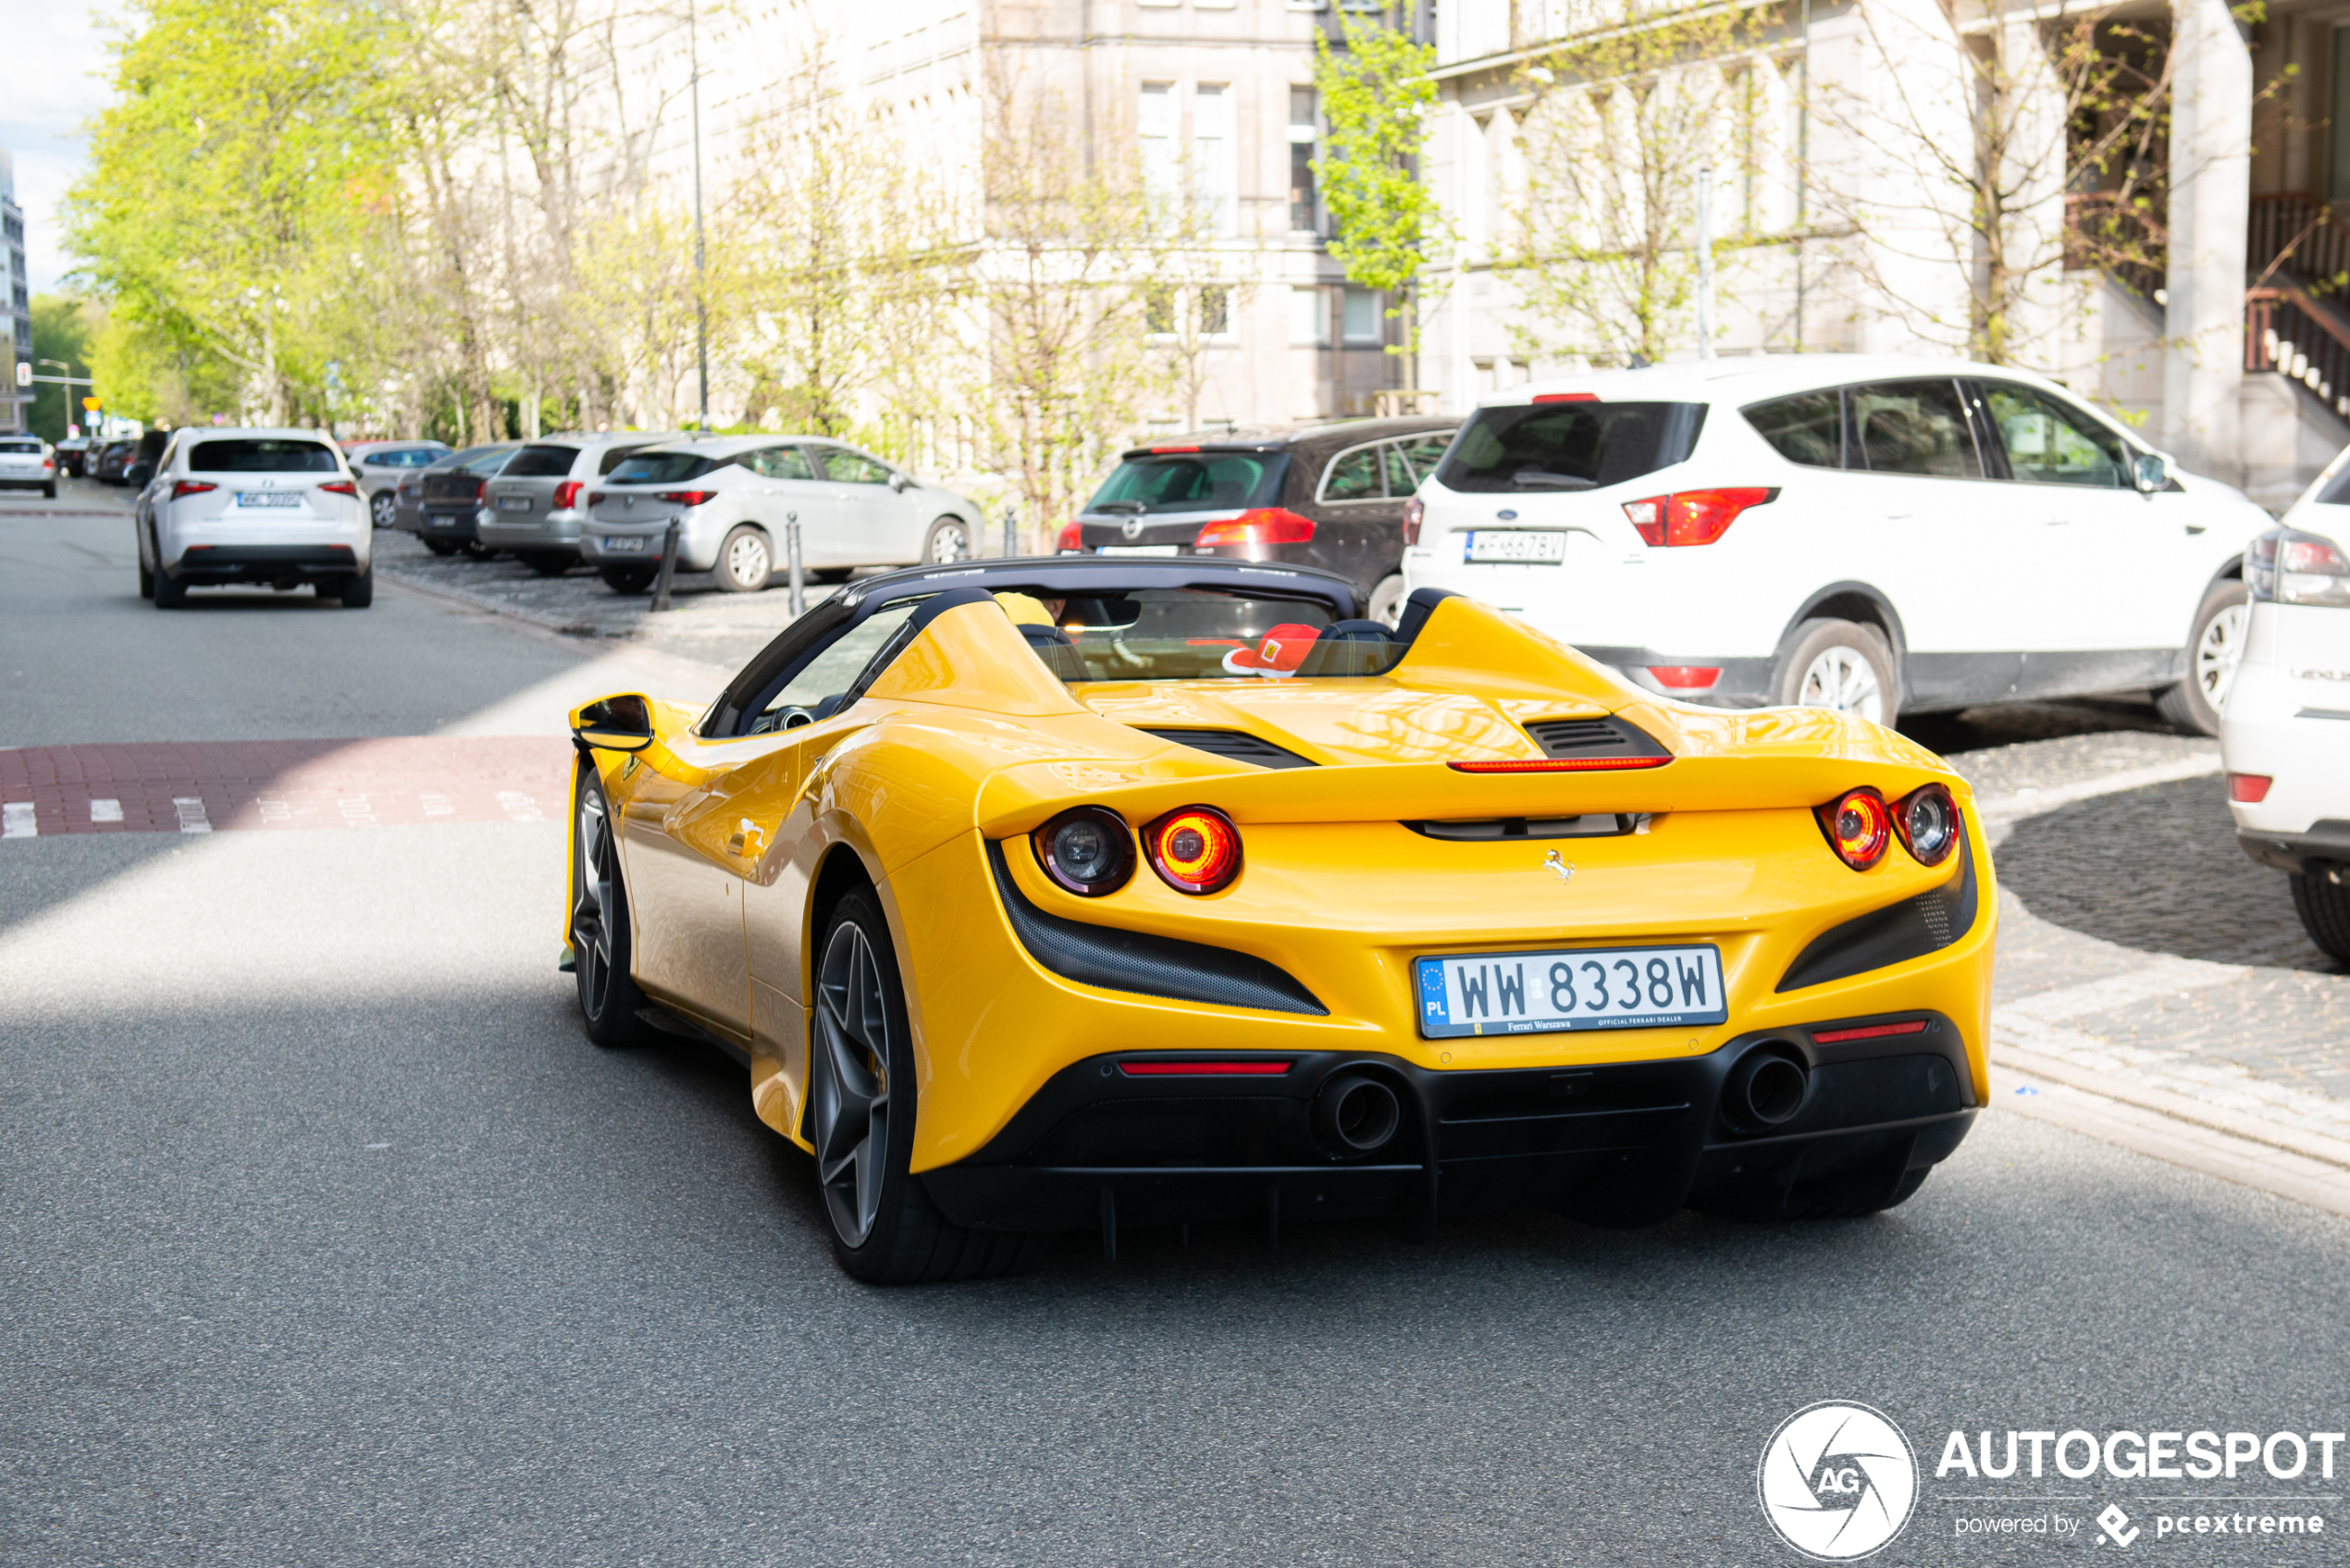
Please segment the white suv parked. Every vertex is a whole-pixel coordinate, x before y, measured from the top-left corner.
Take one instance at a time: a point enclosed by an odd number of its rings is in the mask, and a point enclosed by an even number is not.
[[[1615,370],[1518,387],[1487,399],[1416,497],[1405,587],[1447,586],[1512,611],[1658,694],[1719,707],[1820,704],[1890,723],[1898,713],[2018,699],[2149,690],[2172,722],[2215,734],[2244,620],[2241,552],[2270,519],[2235,488],[2185,473],[2050,381],[2012,368],[1938,359],[1814,354]]]
[[[2255,538],[2245,562],[2251,603],[2243,656],[2226,702],[2220,739],[2239,843],[2254,858],[2288,871],[2296,909],[2315,945],[2336,959],[2350,963],[2350,451],[2344,451],[2286,513],[2281,525]]]
[[[283,591],[309,583],[320,598],[340,598],[345,608],[365,608],[372,602],[371,524],[355,480],[329,437],[310,430],[189,426],[174,432],[136,506],[140,591],[161,610],[181,607],[192,586],[238,583],[266,584]]]

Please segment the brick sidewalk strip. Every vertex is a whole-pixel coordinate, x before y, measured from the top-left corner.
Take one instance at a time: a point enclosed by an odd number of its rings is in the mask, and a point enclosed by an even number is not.
[[[0,750],[0,832],[9,838],[104,833],[204,833],[262,829],[356,828],[561,818],[566,807],[572,747],[560,737],[419,736],[348,740],[161,743],[69,746]]]

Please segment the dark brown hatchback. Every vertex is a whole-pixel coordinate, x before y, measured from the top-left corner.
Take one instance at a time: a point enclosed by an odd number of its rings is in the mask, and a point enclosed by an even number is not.
[[[1404,504],[1440,460],[1462,421],[1426,416],[1358,420],[1294,428],[1178,438],[1131,451],[1058,539],[1060,551],[1107,554],[1200,555],[1313,566],[1345,575],[1364,593],[1367,616],[1392,623],[1401,607]]]

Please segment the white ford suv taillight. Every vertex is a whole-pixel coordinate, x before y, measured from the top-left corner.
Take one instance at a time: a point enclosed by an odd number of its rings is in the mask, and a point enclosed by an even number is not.
[[[1708,545],[1717,541],[1745,510],[1775,500],[1779,492],[1777,488],[1740,487],[1672,493],[1623,503],[1625,513],[1650,547]]]

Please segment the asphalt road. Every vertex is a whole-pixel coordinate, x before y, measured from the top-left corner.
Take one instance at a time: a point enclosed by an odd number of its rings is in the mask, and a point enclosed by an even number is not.
[[[1775,1229],[1688,1216],[1651,1232],[1604,1233],[1539,1215],[1456,1224],[1428,1244],[1368,1225],[1286,1229],[1277,1253],[1245,1229],[1127,1236],[1115,1266],[1073,1239],[1035,1274],[983,1285],[876,1292],[847,1280],[826,1253],[807,1162],[755,1122],[738,1068],[691,1044],[603,1054],[581,1039],[558,973],[561,826],[527,821],[345,831],[33,837],[0,848],[0,1562],[54,1564],[1794,1563],[1757,1508],[1754,1467],[1775,1426],[1816,1400],[1865,1401],[1904,1428],[1923,1471],[1916,1515],[1877,1562],[2025,1562],[2098,1547],[2091,1515],[2118,1501],[2165,1561],[2344,1562],[2350,1552],[2324,1538],[2156,1538],[2155,1508],[2291,1509],[2350,1532],[2350,1478],[2169,1483],[1936,1477],[1951,1429],[2338,1431],[2350,1426],[2350,1223],[1998,1112],[1902,1210],[1873,1220]],[[0,507],[0,745],[542,732],[599,670],[578,649],[390,588],[364,613],[264,593],[162,615],[135,598],[125,527]],[[2084,1521],[2072,1537],[1957,1537],[1958,1518],[2059,1514]]]

